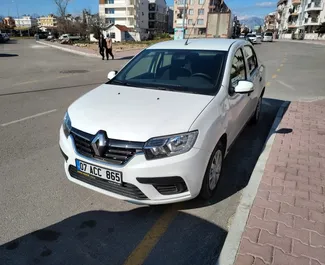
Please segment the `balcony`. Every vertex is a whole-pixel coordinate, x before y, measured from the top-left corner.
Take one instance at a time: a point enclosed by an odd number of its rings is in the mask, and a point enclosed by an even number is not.
[[[305,11],[309,12],[312,11],[321,11],[323,10],[324,4],[321,2],[313,2],[309,4],[308,4]]]
[[[124,1],[118,1],[117,3],[117,1],[111,4],[109,3],[105,4],[105,7],[112,8],[125,7],[123,8],[128,7],[134,7],[134,1],[132,0],[126,0]]]
[[[301,0],[292,0],[292,5],[300,5],[301,4]]]
[[[298,23],[296,22],[289,22],[288,24],[288,28],[296,28],[298,25]]]
[[[105,14],[105,17],[108,18],[120,18],[133,17],[134,15],[134,13],[132,12],[126,12],[124,13],[119,13],[109,14]]]
[[[311,18],[306,18],[304,22],[304,25],[307,26],[314,26],[319,25],[320,21],[320,18],[318,17],[309,17]]]

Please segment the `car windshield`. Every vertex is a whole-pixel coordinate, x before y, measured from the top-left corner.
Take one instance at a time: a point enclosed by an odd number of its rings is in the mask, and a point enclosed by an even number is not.
[[[112,84],[128,86],[134,86],[149,89],[165,90],[189,93],[194,93],[208,95],[213,95],[218,92],[223,76],[224,66],[227,55],[227,51],[195,50],[165,49],[146,49],[137,56],[111,80],[107,84]]]
[[[256,37],[256,35],[254,34],[249,34],[246,36],[251,37]]]
[[[266,35],[264,36],[272,36],[273,34],[269,32],[264,34]]]

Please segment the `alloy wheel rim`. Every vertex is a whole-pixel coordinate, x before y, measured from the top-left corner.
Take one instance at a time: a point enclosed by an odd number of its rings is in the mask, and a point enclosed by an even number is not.
[[[211,191],[215,189],[219,180],[221,172],[223,157],[222,159],[222,154],[221,150],[217,150],[217,151],[214,156],[211,165],[209,175],[209,187]]]

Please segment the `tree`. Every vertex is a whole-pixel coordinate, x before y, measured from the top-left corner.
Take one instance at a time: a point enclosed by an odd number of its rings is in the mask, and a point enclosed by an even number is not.
[[[315,32],[318,33],[319,37],[320,35],[325,33],[325,22],[321,24],[317,27],[317,28]]]
[[[58,15],[62,18],[65,18],[66,17],[66,13],[67,7],[69,3],[72,0],[54,0],[55,5],[56,3]]]
[[[262,27],[261,26],[257,29],[257,33],[262,33]]]

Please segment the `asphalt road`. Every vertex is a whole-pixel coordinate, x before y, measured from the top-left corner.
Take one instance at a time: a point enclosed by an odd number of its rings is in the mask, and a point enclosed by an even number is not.
[[[227,157],[225,164],[224,176],[216,194],[208,203],[198,199],[180,204],[155,207],[138,206],[102,195],[71,183],[67,180],[63,171],[63,162],[58,145],[58,131],[67,107],[77,98],[105,81],[108,71],[120,68],[126,60],[104,61],[75,55],[37,44],[31,40],[5,44],[0,47],[0,177],[0,264],[133,264],[180,264],[214,264],[221,249],[241,195],[241,190],[247,185],[252,171],[265,142],[268,132],[281,101],[270,98],[295,100],[299,97],[313,96],[324,96],[325,91],[320,89],[321,84],[325,84],[323,75],[319,75],[321,61],[325,61],[324,51],[315,46],[289,43],[264,43],[256,47],[257,52],[267,67],[269,80],[260,123],[256,126],[246,128]],[[303,60],[299,65],[299,52],[305,53]],[[280,81],[295,88],[294,94],[290,88],[276,81]],[[308,83],[308,92],[303,86]]]

